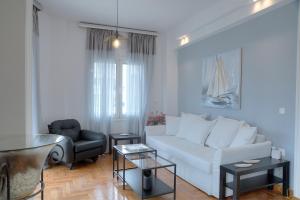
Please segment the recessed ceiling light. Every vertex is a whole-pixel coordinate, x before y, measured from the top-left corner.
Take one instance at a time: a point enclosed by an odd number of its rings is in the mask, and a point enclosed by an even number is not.
[[[189,43],[189,37],[185,35],[179,38],[180,40],[180,45],[182,46],[188,43]]]
[[[252,0],[253,2],[257,2],[259,0]]]

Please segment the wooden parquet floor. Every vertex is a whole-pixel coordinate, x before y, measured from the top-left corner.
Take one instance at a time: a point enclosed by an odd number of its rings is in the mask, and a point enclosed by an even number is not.
[[[122,190],[121,182],[112,177],[112,159],[110,155],[100,156],[96,163],[81,163],[77,164],[74,170],[70,170],[66,167],[62,165],[56,165],[44,171],[45,187],[45,200],[138,200],[139,198],[127,185],[126,190]],[[177,178],[177,200],[215,200],[215,198],[209,196],[200,190],[196,188],[179,178]],[[279,194],[265,190],[260,190],[254,192],[248,193],[241,196],[240,200],[285,200],[289,198],[283,197]],[[167,182],[171,184],[171,175],[165,170],[158,173],[159,177],[162,177]],[[170,194],[157,198],[153,198],[153,200],[172,200],[174,195]],[[36,200],[41,199],[37,195]]]

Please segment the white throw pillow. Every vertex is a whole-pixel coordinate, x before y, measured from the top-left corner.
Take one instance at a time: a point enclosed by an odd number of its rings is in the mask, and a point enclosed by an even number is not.
[[[245,122],[232,119],[230,119],[222,117],[218,117],[217,121],[210,134],[207,139],[206,144],[210,147],[218,149],[222,149],[227,147],[231,144],[237,133],[239,129]]]
[[[242,126],[238,131],[236,136],[230,146],[231,147],[237,147],[249,144],[253,144],[256,138],[257,132],[257,128],[255,127],[246,127]]]
[[[209,121],[204,119],[200,119],[200,118],[198,119],[190,119],[191,121],[190,125],[186,131],[186,138],[187,140],[196,144],[200,144],[200,145],[204,146],[206,140],[210,132],[216,121]]]
[[[177,135],[179,128],[181,118],[179,117],[166,115],[166,135]]]
[[[190,126],[193,126],[194,120],[203,120],[203,117],[201,115],[197,115],[186,113],[181,113],[181,118],[178,132],[176,136],[180,138],[182,138],[186,139],[187,137],[187,131],[188,131]]]

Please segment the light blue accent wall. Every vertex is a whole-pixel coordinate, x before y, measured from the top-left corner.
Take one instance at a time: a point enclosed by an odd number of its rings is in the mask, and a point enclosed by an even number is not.
[[[244,120],[259,128],[259,132],[263,133],[276,146],[285,148],[287,154],[286,158],[293,161],[294,151],[295,99],[296,80],[297,34],[298,3],[296,1],[278,9],[255,18],[245,23],[179,50],[178,53],[179,77],[178,100],[180,112],[203,113],[207,113],[214,117],[221,115],[232,118]],[[201,105],[200,101],[201,95],[201,78],[202,58],[237,48],[243,48],[242,65],[241,110],[236,110],[208,108]],[[278,114],[278,110],[281,106],[286,108],[286,114],[282,115]]]

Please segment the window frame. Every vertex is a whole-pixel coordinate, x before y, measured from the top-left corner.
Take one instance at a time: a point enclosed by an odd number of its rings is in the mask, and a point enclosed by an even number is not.
[[[128,115],[127,113],[123,113],[123,97],[124,93],[123,88],[123,66],[126,65],[128,66],[127,49],[125,45],[124,45],[120,47],[122,48],[115,49],[114,56],[114,63],[116,67],[116,71],[115,96],[115,108],[113,108],[111,109],[116,111],[112,113],[111,113],[110,117],[114,120],[125,120]]]
[[[123,86],[123,73],[124,73],[123,69],[124,65],[128,67],[128,63],[124,60],[126,59],[118,59],[116,66],[116,112],[112,117],[119,120],[121,119],[125,119],[128,114],[129,113],[123,113],[123,97],[124,93]]]

